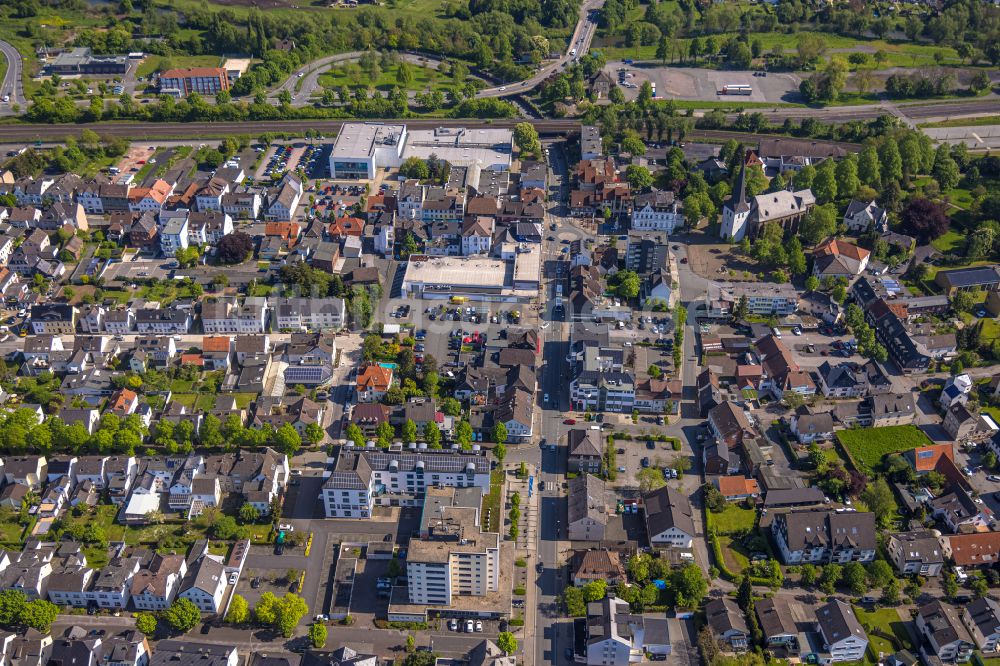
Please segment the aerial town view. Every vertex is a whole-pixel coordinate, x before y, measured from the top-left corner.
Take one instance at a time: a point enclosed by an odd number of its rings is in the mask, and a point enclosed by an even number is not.
[[[679,666],[1000,666],[1000,2],[978,0],[0,0],[0,666],[620,666],[656,662]]]

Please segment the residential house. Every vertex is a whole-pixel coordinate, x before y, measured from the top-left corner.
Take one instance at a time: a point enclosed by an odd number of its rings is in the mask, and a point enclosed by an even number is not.
[[[851,606],[838,599],[829,602],[816,610],[816,626],[823,641],[822,650],[817,656],[817,663],[826,666],[833,663],[858,661],[864,657],[868,646],[868,636],[858,620]]]
[[[568,467],[569,472],[596,474],[600,471],[604,447],[601,441],[600,430],[586,429],[572,429],[567,432],[567,445]]]
[[[779,547],[782,561],[786,564],[825,562],[847,563],[852,561],[867,562],[874,559],[876,544],[875,515],[868,512],[840,512],[828,511],[794,511],[784,514],[777,514],[771,524],[772,533]]]
[[[190,569],[181,584],[178,596],[189,600],[193,603],[204,613],[219,613],[222,609],[221,605],[226,587],[226,576],[223,564],[209,555],[205,555],[190,565]]]
[[[759,486],[755,479],[738,476],[721,476],[714,479],[713,482],[723,496],[728,501],[739,501],[754,498],[758,498],[761,494]]]
[[[605,482],[594,475],[582,473],[568,481],[567,525],[567,535],[570,541],[603,541],[608,521],[607,492]]]
[[[733,651],[740,652],[745,651],[748,646],[749,630],[742,611],[732,599],[725,597],[709,601],[705,606],[706,620],[716,641],[727,644]]]
[[[979,649],[985,653],[995,653],[1000,645],[1000,604],[989,596],[976,599],[961,608],[961,619]]]
[[[358,402],[377,402],[388,391],[393,381],[393,370],[377,364],[367,364],[357,372],[356,387]]]
[[[667,485],[642,495],[648,539],[655,546],[665,546],[681,548],[690,548],[696,533],[690,501],[676,490]]]
[[[969,661],[975,648],[971,634],[961,620],[959,611],[952,605],[937,599],[918,608],[915,623],[918,633],[928,642],[934,653],[941,661],[963,663]]]
[[[849,232],[860,234],[872,231],[880,234],[888,231],[888,210],[877,205],[874,200],[866,202],[852,199],[847,208],[843,217],[843,221]]]
[[[861,274],[867,268],[871,252],[865,249],[841,239],[834,238],[826,241],[815,248],[814,253],[813,275],[821,279],[842,277],[850,279]]]
[[[807,407],[802,407],[791,417],[791,431],[799,442],[803,444],[809,444],[819,441],[826,441],[832,439],[834,428],[833,416],[831,412],[811,413]]]
[[[921,530],[908,532],[893,533],[888,536],[887,549],[892,562],[900,574],[918,574],[925,577],[931,577],[940,575],[944,562],[944,549],[941,544],[940,537],[930,530]]]
[[[609,586],[627,582],[627,576],[624,564],[618,552],[605,549],[578,552],[574,555],[571,567],[573,574],[573,585],[581,587],[591,582],[599,580],[605,581]]]

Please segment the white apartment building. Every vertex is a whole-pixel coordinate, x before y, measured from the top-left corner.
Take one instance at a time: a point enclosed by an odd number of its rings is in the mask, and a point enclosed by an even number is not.
[[[170,219],[163,228],[160,233],[160,248],[164,256],[171,257],[175,256],[178,250],[189,248],[189,240],[188,219],[175,217]]]
[[[685,219],[679,203],[675,200],[673,192],[656,191],[645,194],[638,195],[634,198],[631,225],[632,230],[639,231],[660,231],[672,234],[675,229],[684,225]]]
[[[270,308],[265,297],[247,297],[242,305],[238,305],[236,298],[224,298],[203,304],[201,315],[204,334],[227,334],[242,333],[249,334],[265,332]]]
[[[275,307],[278,330],[310,330],[335,329],[342,328],[346,322],[346,308],[344,300],[339,298],[278,298]]]
[[[454,596],[483,596],[499,590],[500,568],[500,534],[482,532],[478,520],[479,509],[463,507],[444,507],[439,518],[434,519],[428,538],[411,540],[407,560],[408,600],[413,604],[450,605]]]
[[[428,486],[437,485],[462,488],[477,486],[484,495],[489,489],[489,462],[485,456],[449,451],[410,450],[382,451],[371,449],[360,450],[348,449],[338,458],[335,469],[324,484],[322,494],[326,517],[369,518],[375,504],[419,505],[420,499]]]

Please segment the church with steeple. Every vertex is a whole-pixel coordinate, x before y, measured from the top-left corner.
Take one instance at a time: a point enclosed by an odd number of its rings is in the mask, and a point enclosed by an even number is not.
[[[801,220],[815,204],[815,198],[810,189],[795,191],[785,190],[748,197],[746,191],[746,163],[744,159],[739,177],[731,195],[723,206],[720,234],[721,238],[733,242],[739,242],[746,237],[753,239],[761,235],[766,224],[774,222],[783,227],[785,231],[795,233]]]

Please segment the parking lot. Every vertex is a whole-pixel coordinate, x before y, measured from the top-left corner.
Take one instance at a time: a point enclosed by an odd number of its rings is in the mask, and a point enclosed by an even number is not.
[[[621,61],[613,61],[606,64],[605,71],[619,82],[619,72],[624,68],[626,76],[623,91],[627,100],[636,98],[643,81],[648,81],[655,86],[656,97],[698,101],[731,101],[734,105],[743,102],[760,102],[771,103],[800,101],[798,88],[801,80],[797,75],[789,73],[767,73],[766,77],[752,71],[720,71],[696,68],[656,67],[628,65]],[[718,93],[727,85],[750,85],[751,95],[722,95]]]

